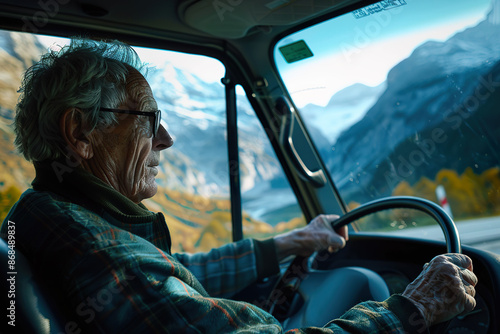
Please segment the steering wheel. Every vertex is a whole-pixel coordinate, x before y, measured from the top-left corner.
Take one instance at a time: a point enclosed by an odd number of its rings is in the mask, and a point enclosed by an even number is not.
[[[428,200],[416,197],[401,196],[383,198],[366,203],[347,213],[332,223],[332,228],[337,229],[351,223],[363,217],[373,213],[389,209],[401,208],[414,209],[425,212],[433,218],[440,226],[444,234],[448,253],[461,253],[461,245],[459,235],[455,224],[449,215],[438,205]],[[308,268],[304,264],[308,263],[308,258],[302,257],[296,257],[280,277],[271,293],[267,303],[269,312],[279,320],[282,321],[293,315],[299,306],[297,300],[299,286],[306,277]]]

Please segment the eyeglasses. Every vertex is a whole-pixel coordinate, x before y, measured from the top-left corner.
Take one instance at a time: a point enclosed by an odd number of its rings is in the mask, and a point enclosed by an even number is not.
[[[99,110],[106,112],[113,112],[125,114],[139,115],[144,116],[154,117],[154,121],[150,124],[152,124],[152,132],[154,138],[157,135],[161,120],[161,110],[156,110],[147,112],[143,111],[139,111],[127,110],[119,109],[103,108],[103,107]]]

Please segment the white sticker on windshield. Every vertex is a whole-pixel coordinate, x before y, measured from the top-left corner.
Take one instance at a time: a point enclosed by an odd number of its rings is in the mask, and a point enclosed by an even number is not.
[[[359,19],[382,11],[387,10],[405,5],[407,4],[405,0],[384,0],[379,2],[362,8],[354,11],[351,13],[353,14],[355,18]]]

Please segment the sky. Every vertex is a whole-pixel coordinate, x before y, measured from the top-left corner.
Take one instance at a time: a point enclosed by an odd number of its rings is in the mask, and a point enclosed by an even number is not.
[[[152,64],[160,64],[166,61],[172,62],[178,68],[184,71],[194,73],[204,81],[208,83],[216,82],[220,82],[221,78],[225,75],[225,67],[219,60],[209,57],[162,50],[146,48],[140,48],[136,47],[135,49],[142,61]]]
[[[346,14],[323,25],[315,26],[308,30],[286,37],[277,44],[275,55],[277,65],[296,105],[300,108],[309,103],[325,106],[336,92],[355,83],[360,83],[370,86],[377,86],[385,81],[388,71],[403,59],[407,58],[417,46],[429,40],[444,41],[459,31],[472,26],[483,20],[490,7],[491,0],[406,0],[407,5],[358,19],[351,14]],[[302,39],[304,39],[315,56],[287,65],[277,48]]]
[[[135,49],[142,61],[157,67],[161,67],[167,62],[172,62],[179,69],[194,73],[199,77],[206,82],[220,82],[220,79],[225,75],[225,67],[220,61],[216,59],[198,55],[194,55],[170,51],[149,48],[135,47]],[[69,44],[69,39],[49,36],[39,35],[39,41],[46,47],[52,49],[57,49],[61,46]]]

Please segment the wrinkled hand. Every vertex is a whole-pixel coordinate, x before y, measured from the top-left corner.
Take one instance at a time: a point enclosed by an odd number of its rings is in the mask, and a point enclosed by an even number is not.
[[[455,316],[473,310],[476,304],[474,287],[477,283],[477,278],[473,272],[472,260],[464,254],[445,254],[434,257],[424,268],[420,275],[410,284],[406,288],[402,295],[410,299],[420,310],[426,320],[428,326],[449,320]]]
[[[317,251],[327,250],[331,253],[335,252],[344,247],[348,238],[348,234],[347,225],[335,231],[331,228],[331,223],[340,217],[336,215],[319,215],[310,222],[307,226],[279,235],[274,238],[279,260],[280,260],[290,255],[309,256]]]

